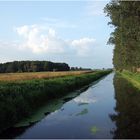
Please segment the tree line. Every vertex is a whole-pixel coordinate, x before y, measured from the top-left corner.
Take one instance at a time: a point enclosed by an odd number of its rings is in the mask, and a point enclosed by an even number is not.
[[[112,25],[115,27],[114,32],[112,32],[108,42],[110,44],[114,44],[115,46],[114,53],[113,62],[115,69],[119,70],[123,70],[124,69],[129,70],[133,72],[140,71],[140,2],[138,1],[125,1],[113,0],[109,3],[108,3],[104,9],[105,13],[110,17],[111,21],[111,22],[108,23]]]
[[[0,66],[0,73],[16,72],[32,72],[47,71],[69,71],[70,69],[69,65],[65,63],[56,63],[48,61],[13,61],[15,62],[11,62],[1,63]]]

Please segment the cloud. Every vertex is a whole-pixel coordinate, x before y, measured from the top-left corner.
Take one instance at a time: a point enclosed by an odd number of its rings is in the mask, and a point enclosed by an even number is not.
[[[37,25],[22,25],[24,26],[16,27],[15,30],[17,35],[17,40],[13,41],[7,41],[1,40],[0,43],[0,54],[1,62],[11,61],[16,60],[47,60],[57,62],[66,62],[71,66],[91,67],[92,65],[96,64],[100,63],[95,61],[98,60],[96,61],[102,60],[102,54],[100,55],[102,48],[93,37],[83,37],[75,39],[67,40],[69,39],[65,39],[61,38],[55,29],[51,28],[47,29],[41,26]],[[99,58],[97,59],[92,59],[94,58]],[[98,57],[96,56],[99,55]]]
[[[19,28],[17,28],[17,33],[20,35],[24,35],[22,36],[27,37],[29,30],[28,26],[26,25],[23,26]]]
[[[91,38],[80,38],[82,39],[75,40],[74,39],[71,43],[74,49],[77,51],[78,55],[83,56],[89,55],[90,52],[92,47],[94,47],[95,39]]]
[[[30,25],[32,26],[25,25],[17,28],[16,29],[16,30],[18,34],[18,35],[22,37],[22,42],[20,46],[21,51],[23,49],[30,49],[33,53],[37,54],[44,53],[59,53],[63,52],[63,47],[64,43],[57,35],[56,37],[56,33],[55,30],[50,28],[49,30],[48,28],[48,34],[44,34],[42,33],[43,31],[41,27],[36,25]]]
[[[107,67],[109,62],[110,62],[110,68],[112,65],[110,61],[112,57],[112,48],[108,47],[102,45],[101,41],[95,40],[95,38],[89,37],[83,37],[71,40],[64,39],[60,37],[58,33],[52,28],[44,28],[43,26],[37,25],[23,25],[25,26],[16,27],[15,29],[17,36],[16,40],[12,41],[2,40],[0,40],[0,58],[1,58],[0,62],[4,62],[18,60],[47,60],[57,62],[67,62],[70,66],[89,67],[94,68],[94,67],[98,68]],[[105,54],[110,54],[108,55],[103,55]]]
[[[70,40],[69,41],[65,40],[58,36],[58,35],[54,29],[50,28],[44,32],[44,28],[41,27],[37,25],[23,25],[25,26],[17,27],[16,30],[18,34],[21,38],[22,39],[20,47],[19,46],[20,50],[24,50],[29,49],[32,53],[37,54],[56,54],[73,53],[73,55],[75,54],[79,56],[88,56],[88,55],[93,47],[94,47],[95,39],[93,38],[84,37],[80,39]]]

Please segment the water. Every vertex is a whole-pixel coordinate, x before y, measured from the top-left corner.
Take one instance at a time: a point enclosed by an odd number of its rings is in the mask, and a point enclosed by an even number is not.
[[[63,104],[58,108],[45,117],[40,121],[29,126],[18,128],[13,128],[4,133],[2,137],[13,138],[54,138],[54,139],[59,138],[74,138],[72,139],[81,138],[136,138],[140,138],[140,127],[139,129],[140,122],[139,118],[140,114],[140,92],[134,88],[131,84],[119,76],[114,77],[114,73],[112,73],[107,76],[95,84],[93,84],[79,95]]]

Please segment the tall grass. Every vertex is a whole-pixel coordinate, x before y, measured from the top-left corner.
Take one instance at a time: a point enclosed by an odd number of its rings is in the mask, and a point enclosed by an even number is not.
[[[52,99],[61,97],[65,95],[69,92],[73,91],[82,87],[83,86],[88,84],[92,82],[109,73],[111,71],[100,71],[98,72],[90,73],[74,76],[70,76],[57,78],[51,79],[38,79],[28,80],[20,82],[16,81],[17,82],[8,82],[0,83],[0,131],[9,127],[13,125],[17,122],[33,113],[37,108],[41,106],[48,101]]]
[[[140,89],[140,73],[135,73],[128,71],[122,71],[124,72],[119,73],[121,72],[117,72],[120,74],[126,79],[133,84],[136,88]]]

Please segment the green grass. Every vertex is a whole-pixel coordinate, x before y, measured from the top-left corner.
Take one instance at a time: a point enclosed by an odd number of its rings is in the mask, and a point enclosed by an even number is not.
[[[120,74],[126,79],[133,84],[136,88],[140,89],[140,73],[133,73],[128,71],[124,71],[120,73],[119,71],[119,75]]]
[[[9,82],[0,82],[0,131],[14,125],[14,124],[27,117],[34,113],[37,109],[45,104],[50,100],[60,98],[77,89],[79,89],[84,86],[89,84],[94,81],[111,72],[112,71],[98,71],[98,72],[82,74],[80,75],[68,76],[59,78],[47,79],[41,79],[25,80],[18,82],[19,81]]]

